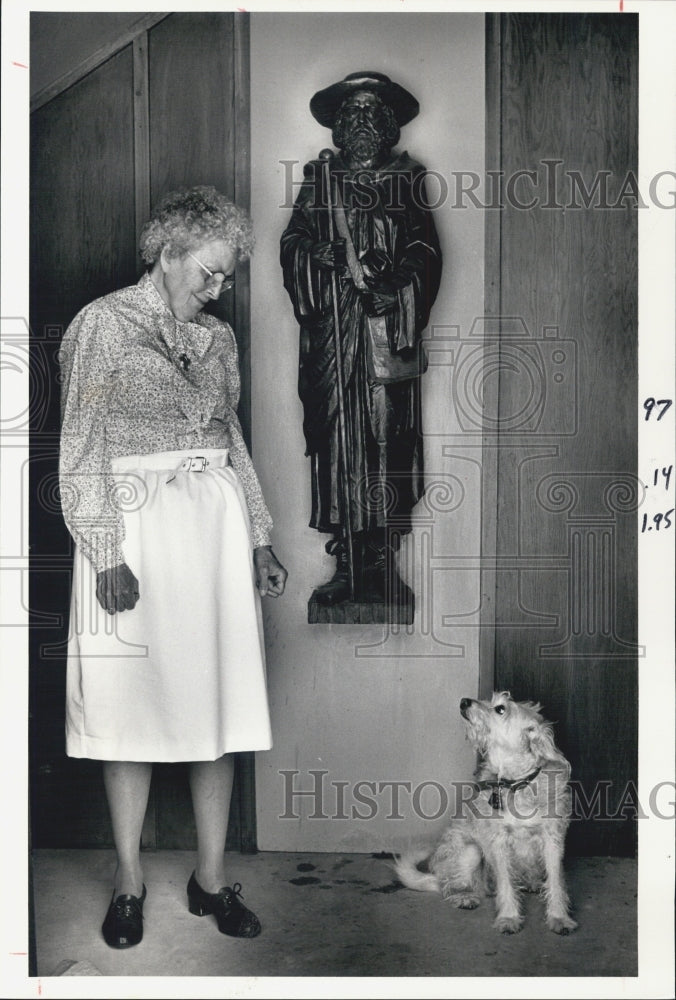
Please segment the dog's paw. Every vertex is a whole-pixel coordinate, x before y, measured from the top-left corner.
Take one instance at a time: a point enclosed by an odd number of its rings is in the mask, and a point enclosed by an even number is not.
[[[575,930],[578,925],[573,919],[567,916],[562,917],[548,917],[546,922],[548,929],[555,933],[562,935],[566,935]]]
[[[478,895],[470,890],[458,890],[450,881],[441,884],[441,892],[442,898],[458,908],[469,909],[477,908],[480,904],[480,900]]]
[[[448,897],[456,908],[468,909],[469,910],[477,908],[480,904],[480,900],[477,895],[469,893],[456,893]]]
[[[498,917],[495,921],[493,925],[495,929],[504,934],[515,934],[521,932],[523,925],[523,919],[519,917]]]

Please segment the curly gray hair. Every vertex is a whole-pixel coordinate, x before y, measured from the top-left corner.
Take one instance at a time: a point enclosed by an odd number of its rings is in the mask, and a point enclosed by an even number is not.
[[[205,242],[212,240],[222,240],[233,250],[238,261],[246,260],[252,252],[254,244],[252,221],[247,212],[240,208],[211,186],[196,186],[189,189],[181,189],[167,194],[156,207],[151,217],[142,230],[139,247],[141,256],[147,264],[152,265],[158,260],[165,247],[169,257],[181,256]]]

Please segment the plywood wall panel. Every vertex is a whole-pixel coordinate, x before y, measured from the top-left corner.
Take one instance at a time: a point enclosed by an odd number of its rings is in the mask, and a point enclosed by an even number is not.
[[[510,689],[515,697],[541,699],[548,716],[557,721],[557,738],[573,764],[573,775],[591,793],[597,781],[611,781],[611,810],[637,772],[637,585],[636,508],[640,495],[637,478],[637,208],[631,196],[620,200],[623,187],[637,170],[637,19],[631,16],[571,14],[507,14],[501,16],[501,167],[507,179],[527,170],[512,189],[521,205],[506,197],[498,240],[486,273],[499,273],[501,316],[518,317],[525,332],[519,338],[501,337],[501,358],[507,363],[521,352],[522,366],[506,364],[500,379],[499,402],[502,425],[498,455],[498,559],[510,557],[512,566],[497,573],[496,686]],[[572,825],[570,844],[583,853],[633,853],[636,826],[620,821]],[[588,207],[571,178],[577,172],[591,193],[595,183],[608,186],[606,199],[598,188]],[[519,427],[517,414],[534,414]]]

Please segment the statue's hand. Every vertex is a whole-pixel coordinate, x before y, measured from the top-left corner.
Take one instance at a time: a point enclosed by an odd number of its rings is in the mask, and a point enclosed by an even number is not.
[[[370,292],[382,298],[381,306],[384,310],[386,299],[390,309],[395,303],[397,290],[408,283],[408,277],[399,270],[395,268],[389,256],[384,250],[377,248],[367,250],[361,255],[360,260],[366,286]],[[394,299],[390,296],[394,295]]]
[[[137,579],[125,562],[114,567],[102,571],[97,574],[96,595],[101,607],[111,615],[120,612],[133,609],[139,599],[139,584]]]
[[[370,248],[362,253],[359,259],[367,282],[374,281],[391,270],[392,266],[392,262],[387,252],[380,248]]]
[[[382,291],[373,291],[365,294],[364,299],[364,304],[368,315],[373,316],[382,316],[394,310],[398,303],[398,297],[396,292]]]
[[[321,268],[328,269],[341,270],[347,267],[347,257],[344,239],[339,239],[332,242],[320,242],[315,244],[310,251],[310,257],[312,262]]]

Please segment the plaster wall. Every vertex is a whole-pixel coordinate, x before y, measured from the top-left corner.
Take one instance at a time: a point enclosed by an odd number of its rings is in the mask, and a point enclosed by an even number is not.
[[[252,343],[253,455],[275,523],[274,549],[291,574],[283,599],[264,603],[274,748],[256,757],[258,841],[262,851],[386,851],[433,835],[452,808],[451,782],[470,778],[474,763],[459,720],[458,699],[478,694],[478,646],[481,456],[481,436],[460,432],[452,376],[460,358],[455,331],[466,334],[483,311],[484,213],[458,197],[456,171],[484,171],[484,19],[482,14],[254,13],[251,19],[252,154],[252,208],[258,240],[252,263]],[[307,625],[307,601],[313,587],[331,576],[333,561],[323,552],[325,537],[310,529],[309,461],[304,455],[301,408],[297,393],[298,331],[279,267],[279,239],[288,219],[293,196],[290,180],[301,181],[303,164],[331,144],[329,132],[312,119],[307,104],[315,91],[361,68],[383,71],[415,94],[421,104],[420,116],[404,128],[399,146],[439,175],[430,188],[444,257],[442,285],[428,328],[431,362],[423,384],[427,493],[416,509],[416,525],[403,550],[401,572],[416,592],[416,618],[412,627]],[[478,364],[482,344],[474,347]]]

